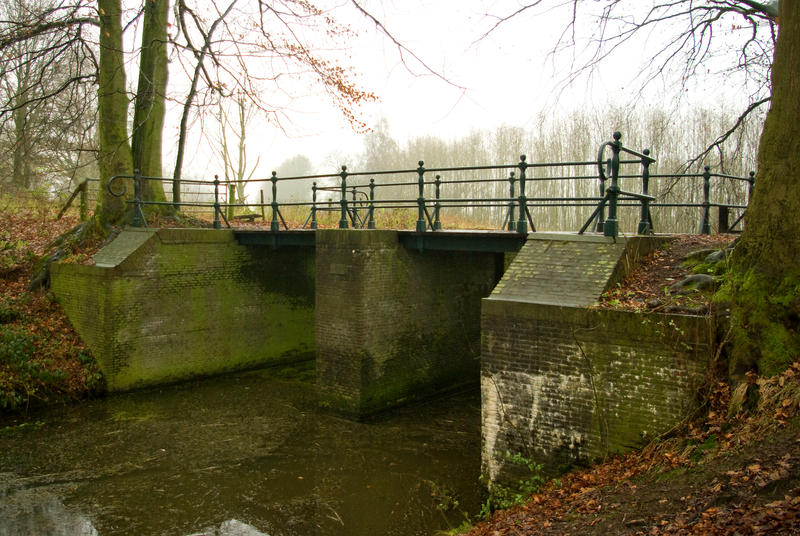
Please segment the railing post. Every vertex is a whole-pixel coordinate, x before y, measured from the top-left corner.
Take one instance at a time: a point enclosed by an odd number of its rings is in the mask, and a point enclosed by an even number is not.
[[[621,139],[622,135],[618,131],[613,134],[614,141],[610,144],[612,149],[611,170],[611,184],[607,190],[608,198],[608,218],[603,227],[605,236],[610,237],[616,237],[618,234],[618,219],[617,215],[618,205],[617,207],[620,189],[618,184],[619,178],[619,171],[620,151],[622,146]]]
[[[424,174],[425,170],[424,163],[421,159],[418,163],[417,174],[418,172],[418,197],[417,201],[418,205],[418,219],[416,223],[416,232],[425,232],[427,229],[427,225],[425,221],[425,216],[424,212],[425,208],[424,187]]]
[[[217,174],[216,176],[215,174],[213,183],[214,185],[214,214],[213,229],[221,229],[221,224],[219,218],[220,211],[219,196],[219,186],[220,182]]]
[[[277,174],[274,170],[270,179],[272,186],[272,203],[271,201],[272,214],[270,228],[271,232],[275,232],[279,231],[278,209],[277,196]]]
[[[434,215],[433,230],[441,230],[442,228],[440,217],[441,204],[440,199],[441,175],[436,174],[435,179],[435,196]]]
[[[340,201],[341,209],[341,214],[339,222],[339,228],[344,229],[348,228],[347,206],[346,189],[347,168],[343,165],[341,168],[342,170],[340,174],[341,180],[341,197]]]
[[[134,170],[134,204],[133,227],[143,227],[143,222],[141,204],[141,186],[140,182],[141,178],[140,171],[137,169]]]
[[[509,193],[508,214],[508,218],[507,231],[514,231],[516,224],[514,217],[515,211],[515,205],[514,201],[515,191],[515,172],[511,171],[509,174]]]
[[[519,216],[517,222],[517,233],[527,234],[528,230],[527,223],[527,200],[525,192],[526,180],[526,169],[528,165],[526,161],[526,155],[521,155],[518,165],[520,172],[519,180],[520,194],[518,198],[519,206]]]
[[[596,227],[596,232],[600,233],[604,231],[605,217],[605,207],[601,206],[599,211],[598,216]],[[605,197],[605,193],[606,189],[605,186],[606,176],[601,175],[599,178],[599,194],[601,198]],[[606,162],[606,175],[610,174],[611,170],[611,159],[609,158]]]
[[[311,229],[317,229],[316,207],[317,191],[317,182],[313,182],[312,187],[312,196],[311,219]]]
[[[376,229],[374,217],[375,183],[374,178],[371,178],[369,185],[369,202],[368,225],[368,229]]]
[[[358,228],[359,226],[358,210],[357,195],[357,189],[354,185],[351,189],[353,210],[351,219],[354,228]]]
[[[642,235],[652,234],[649,206],[650,200],[647,198],[642,198],[641,203],[641,208],[640,221],[638,225],[637,234]],[[642,195],[649,196],[649,177],[650,175],[649,168],[651,160],[648,158],[642,158]],[[650,153],[650,149],[644,149],[643,154],[648,157]]]
[[[80,186],[80,221],[88,221],[88,186],[89,182],[88,179],[84,179]]]
[[[750,171],[749,173],[748,184],[749,182],[748,193],[747,201],[748,206],[749,206],[752,196],[754,187],[755,179],[755,171]]]
[[[709,199],[710,195],[710,179],[711,175],[710,170],[710,166],[706,165],[704,168],[703,179],[703,198],[702,209],[703,207],[702,218],[700,228],[700,234],[707,235],[711,235],[710,222],[710,203]]]

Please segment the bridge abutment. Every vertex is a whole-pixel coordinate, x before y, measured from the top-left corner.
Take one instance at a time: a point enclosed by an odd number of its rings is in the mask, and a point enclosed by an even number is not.
[[[641,447],[679,423],[697,407],[697,390],[703,383],[712,353],[714,332],[709,320],[703,317],[617,311],[590,307],[635,264],[638,256],[647,252],[657,239],[640,237],[614,240],[597,236],[581,237],[541,233],[530,237],[491,295],[482,303],[482,470],[490,481],[508,482],[519,478],[519,469],[505,453],[519,454],[540,464],[551,474],[561,467],[594,463],[610,454]]]
[[[376,412],[396,404],[469,383],[477,384],[479,376],[480,328],[480,300],[489,295],[496,281],[496,253],[420,251],[406,249],[400,242],[398,232],[389,230],[332,230],[317,230],[316,308],[317,378],[321,402],[337,411],[358,416]]]
[[[95,255],[95,265],[55,264],[52,269],[52,287],[75,329],[93,352],[110,391],[126,390],[237,370],[314,358],[314,248],[289,247],[276,250],[265,246],[241,246],[231,231],[191,229],[129,229]]]

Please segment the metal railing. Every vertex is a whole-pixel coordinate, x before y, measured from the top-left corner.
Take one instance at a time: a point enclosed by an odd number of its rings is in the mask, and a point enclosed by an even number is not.
[[[426,168],[422,160],[416,168],[352,173],[343,165],[338,173],[285,177],[278,177],[274,171],[269,179],[250,179],[247,183],[268,183],[271,191],[271,202],[249,203],[231,203],[228,199],[233,181],[222,181],[216,175],[213,181],[182,180],[180,185],[213,187],[213,201],[155,201],[142,199],[141,192],[144,181],[162,181],[172,183],[172,178],[150,177],[138,174],[113,176],[107,187],[112,196],[126,195],[126,188],[119,189],[114,185],[123,179],[133,179],[134,197],[127,201],[133,205],[133,226],[146,225],[144,206],[199,207],[213,211],[213,228],[230,227],[230,216],[235,209],[270,209],[269,229],[274,232],[290,229],[282,212],[290,207],[303,207],[308,209],[302,228],[317,229],[320,214],[338,214],[338,228],[376,228],[376,212],[380,210],[409,210],[416,213],[415,230],[419,233],[443,230],[442,215],[445,211],[484,209],[503,216],[501,229],[522,234],[536,230],[532,210],[576,210],[582,207],[593,210],[578,232],[594,231],[614,238],[620,233],[620,209],[638,207],[636,234],[649,234],[655,231],[652,215],[653,208],[699,208],[701,212],[699,234],[710,234],[711,207],[720,207],[720,219],[731,210],[741,211],[735,222],[722,231],[732,229],[741,222],[754,185],[755,173],[746,178],[713,173],[706,167],[703,174],[650,174],[650,167],[655,161],[647,149],[640,152],[623,147],[620,132],[615,132],[612,140],[601,144],[596,161],[530,163],[523,154],[517,163],[480,166]],[[698,201],[671,201],[668,195],[651,195],[651,180],[670,180],[673,185],[685,179],[702,179],[702,199]],[[711,202],[712,180],[749,182],[745,199],[734,202]],[[295,181],[312,181],[310,201],[279,202],[279,184],[285,185]],[[587,184],[578,194],[578,187],[572,187],[573,195],[529,196],[533,186],[556,181]],[[492,190],[491,195],[455,196],[466,184],[476,189]],[[623,182],[636,188],[635,183],[640,185],[639,193],[623,189]],[[413,191],[411,195],[391,194],[394,189]],[[586,194],[596,186],[598,195]],[[610,158],[604,159],[607,148],[611,150]],[[454,194],[442,195],[443,190],[452,190]],[[338,199],[330,198],[328,194],[338,194]]]

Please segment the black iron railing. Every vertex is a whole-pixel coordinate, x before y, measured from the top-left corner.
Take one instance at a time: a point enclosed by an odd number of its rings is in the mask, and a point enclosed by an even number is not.
[[[487,209],[503,215],[502,229],[523,234],[537,230],[531,210],[593,208],[592,212],[578,232],[583,233],[589,230],[613,237],[620,233],[619,210],[628,207],[638,207],[637,235],[654,233],[652,210],[656,208],[699,208],[701,212],[699,233],[711,234],[710,207],[720,208],[720,228],[725,214],[725,232],[741,222],[752,191],[755,175],[741,177],[712,173],[707,166],[703,174],[651,174],[650,167],[655,161],[647,149],[640,152],[622,146],[620,133],[615,132],[612,140],[601,144],[596,161],[530,163],[523,154],[517,163],[480,166],[426,168],[422,160],[416,168],[352,173],[344,165],[338,173],[279,178],[274,171],[269,179],[248,179],[248,184],[269,183],[272,198],[266,203],[230,203],[233,181],[221,181],[216,175],[213,181],[181,180],[181,186],[213,186],[212,201],[181,202],[144,200],[141,195],[143,181],[173,182],[171,178],[149,177],[138,174],[113,176],[108,183],[108,192],[118,196],[126,195],[125,187],[119,188],[116,183],[125,179],[133,179],[135,195],[128,202],[133,205],[133,225],[146,225],[144,206],[203,207],[214,212],[214,228],[230,227],[230,217],[235,209],[270,209],[270,230],[276,232],[290,229],[281,210],[299,206],[307,211],[302,228],[318,228],[320,213],[338,214],[338,227],[375,229],[378,210],[410,210],[416,213],[415,230],[420,233],[442,230],[442,213],[454,209]],[[676,201],[651,195],[651,181],[663,179],[674,182],[702,178],[701,200]],[[529,192],[542,182],[596,183],[598,195],[585,195],[592,187],[582,187],[583,194],[562,195],[529,197]],[[711,202],[711,183],[716,180],[749,182],[747,193],[737,202]],[[310,201],[279,201],[280,186],[296,181],[312,181]],[[465,186],[498,192],[490,195],[456,196],[466,190]],[[640,183],[639,193],[622,189],[623,180],[629,185]],[[730,210],[740,211],[733,225],[726,225]],[[611,149],[611,156],[606,159],[606,149]],[[338,194],[338,199],[332,198],[329,194]],[[445,190],[454,194],[441,195]],[[414,193],[401,194],[412,189]]]

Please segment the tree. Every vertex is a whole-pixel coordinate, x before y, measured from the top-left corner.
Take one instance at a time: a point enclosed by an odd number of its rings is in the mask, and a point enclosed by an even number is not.
[[[788,0],[781,0],[777,19],[780,25],[771,72],[772,91],[771,104],[760,141],[758,160],[758,183],[748,210],[745,230],[735,250],[727,289],[731,305],[733,337],[733,374],[740,374],[753,367],[767,374],[775,374],[782,371],[800,355],[800,243],[800,165],[796,157],[800,148],[800,92],[797,81],[800,64],[800,3]]]
[[[89,88],[94,77],[96,51],[79,37],[81,32],[75,28],[52,34],[35,33],[25,40],[10,40],[14,33],[31,31],[37,24],[41,14],[67,8],[51,0],[11,0],[0,6],[0,43],[3,49],[3,60],[0,64],[0,168],[4,177],[11,177],[12,184],[25,188],[48,185],[76,175],[94,149],[92,141],[95,118],[95,100]]]

